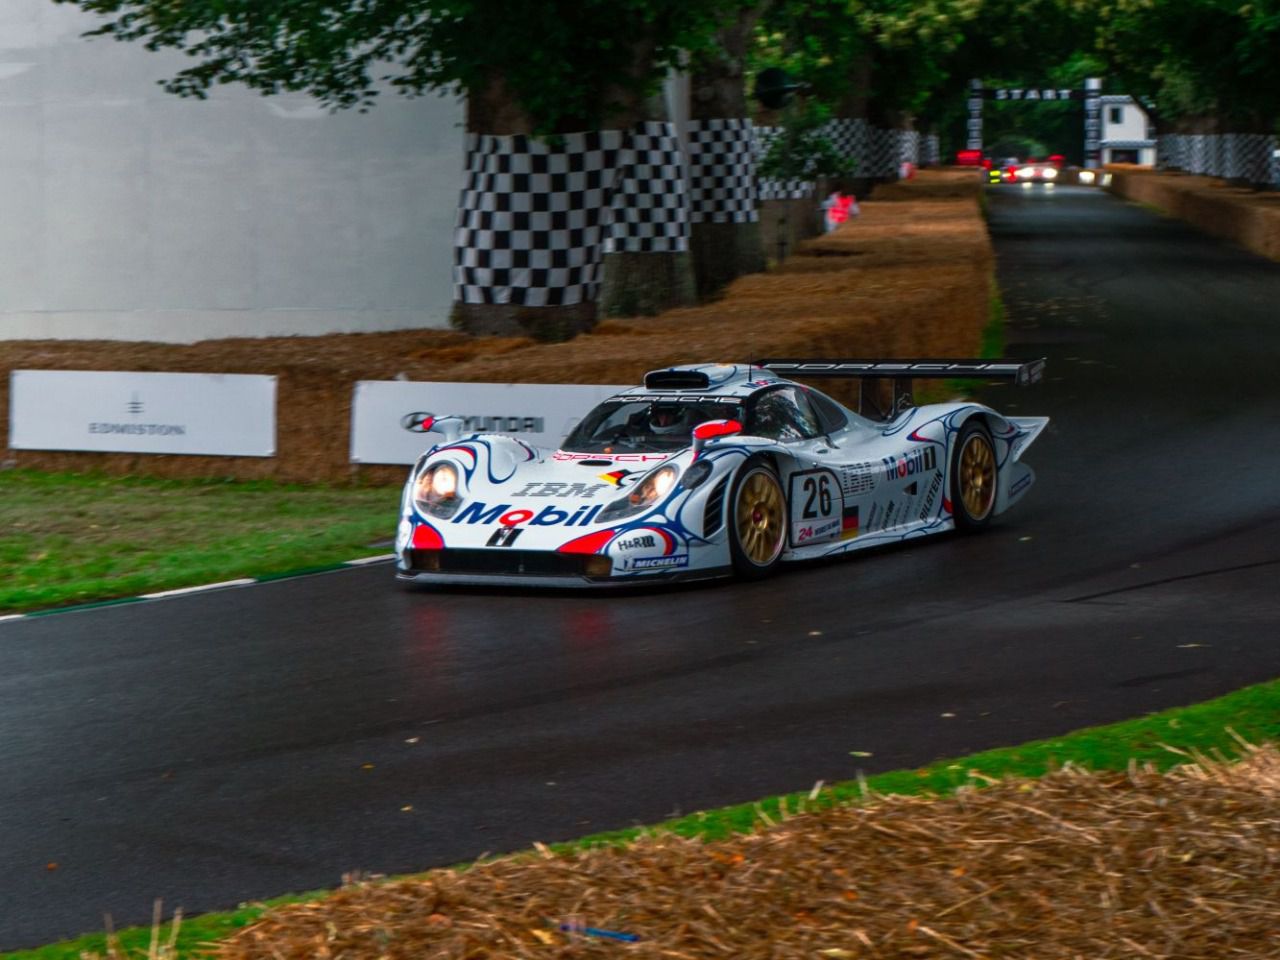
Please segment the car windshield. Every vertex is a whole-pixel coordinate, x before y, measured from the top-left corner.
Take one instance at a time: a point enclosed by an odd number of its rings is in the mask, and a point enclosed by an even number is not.
[[[615,397],[602,403],[590,412],[567,437],[563,445],[565,451],[608,454],[618,452],[644,451],[673,452],[690,446],[693,426],[711,420],[741,418],[741,402],[738,398],[700,397]]]

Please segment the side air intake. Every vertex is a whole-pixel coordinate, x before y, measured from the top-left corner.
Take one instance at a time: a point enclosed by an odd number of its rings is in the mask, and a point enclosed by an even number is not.
[[[730,477],[726,476],[720,480],[709,496],[705,506],[703,522],[703,537],[709,537],[720,529],[723,523],[726,491]]]

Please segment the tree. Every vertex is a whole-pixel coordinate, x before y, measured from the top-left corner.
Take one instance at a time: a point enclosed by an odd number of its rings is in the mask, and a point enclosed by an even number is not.
[[[541,0],[536,4],[499,0],[163,0],[57,0],[109,18],[94,34],[187,52],[196,62],[164,83],[167,90],[181,96],[204,97],[215,84],[239,83],[266,94],[304,91],[334,109],[370,109],[386,89],[413,96],[433,90],[467,95],[467,131],[476,137],[515,138],[484,141],[487,148],[543,156],[592,150],[591,163],[617,162],[617,137],[573,139],[575,132],[627,128],[645,116],[645,103],[684,52],[706,49],[723,19],[741,0]],[[547,336],[570,335],[594,321],[592,270],[598,270],[602,225],[597,210],[587,209],[587,229],[535,231],[541,237],[573,234],[572,261],[595,257],[581,284],[570,290],[545,277],[542,297],[528,297],[524,282],[550,272],[506,251],[499,258],[467,246],[465,227],[459,231],[458,273],[475,281],[456,304],[455,318],[464,328],[486,332],[520,329]],[[604,186],[574,197],[608,195],[617,170],[591,171],[589,177]],[[500,191],[499,179],[476,173],[477,190]],[[497,229],[511,228],[504,211]],[[538,250],[553,257],[563,250]]]
[[[1274,91],[1280,86],[1280,4],[1273,0],[1243,3],[1232,0],[1163,0],[1159,4],[1140,0],[1118,0],[1102,9],[1097,30],[1097,46],[1131,94],[1149,96],[1165,121],[1204,121],[1210,118],[1221,130],[1273,133],[1280,110]]]
[[[693,186],[699,193],[692,211],[691,247],[698,295],[709,298],[740,275],[764,269],[765,261],[759,221],[753,139],[745,84],[748,55],[760,9],[744,6],[716,33],[715,43],[697,54],[691,79],[690,120],[699,132],[719,126],[709,144],[690,156],[694,169]],[[727,192],[723,203],[708,203],[708,193]],[[715,183],[718,173],[730,171],[730,186]],[[704,208],[714,204],[714,212]]]

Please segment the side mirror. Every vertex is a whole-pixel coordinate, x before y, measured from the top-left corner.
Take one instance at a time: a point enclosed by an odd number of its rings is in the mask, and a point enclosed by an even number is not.
[[[736,420],[710,420],[697,425],[692,432],[694,457],[695,461],[705,446],[710,441],[740,434],[743,429],[742,423]]]
[[[463,431],[464,423],[462,417],[452,416],[435,417],[429,415],[423,419],[421,426],[423,432],[442,434],[446,443],[451,443],[459,439]]]

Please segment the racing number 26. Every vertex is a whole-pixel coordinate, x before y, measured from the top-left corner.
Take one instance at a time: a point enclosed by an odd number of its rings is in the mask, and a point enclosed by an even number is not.
[[[822,474],[805,476],[802,481],[802,492],[805,498],[802,514],[802,519],[808,520],[830,516],[832,508],[831,476],[823,472]]]

